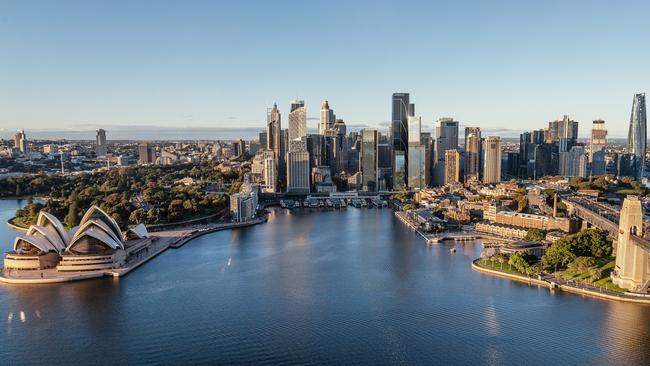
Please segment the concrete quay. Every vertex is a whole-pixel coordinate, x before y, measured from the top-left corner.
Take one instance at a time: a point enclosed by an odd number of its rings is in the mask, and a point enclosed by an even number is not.
[[[227,223],[194,225],[178,228],[171,230],[159,231],[151,233],[151,241],[146,247],[127,258],[126,265],[122,268],[85,271],[60,272],[55,268],[40,270],[0,270],[0,282],[10,284],[46,284],[70,282],[105,277],[123,277],[158,255],[171,248],[175,249],[181,247],[193,239],[212,232],[248,227],[266,222],[268,218],[264,216],[248,221]]]
[[[490,235],[473,231],[449,231],[438,233],[427,233],[421,230],[410,220],[404,211],[395,211],[395,215],[400,221],[413,230],[425,240],[427,244],[437,244],[446,240],[450,241],[461,242],[468,241],[470,242],[478,239],[491,241],[497,243],[503,243],[512,242],[515,240]]]

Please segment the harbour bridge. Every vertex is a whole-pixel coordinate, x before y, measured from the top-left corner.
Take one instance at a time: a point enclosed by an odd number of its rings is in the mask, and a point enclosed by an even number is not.
[[[605,231],[617,242],[616,254],[616,263],[612,278],[613,282],[619,286],[635,292],[647,292],[650,288],[650,223],[643,221],[643,210],[639,198],[635,196],[627,196],[620,211],[594,201],[573,197],[563,199],[569,212],[581,218],[588,223]]]

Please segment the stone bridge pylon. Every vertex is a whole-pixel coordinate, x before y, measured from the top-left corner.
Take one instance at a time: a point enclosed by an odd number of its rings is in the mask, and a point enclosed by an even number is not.
[[[615,268],[611,276],[613,283],[623,288],[636,292],[647,292],[650,284],[650,253],[648,247],[642,244],[646,241],[642,239],[643,221],[643,212],[641,202],[637,196],[629,196],[625,198],[620,214],[618,237],[618,243],[616,253],[616,263]]]

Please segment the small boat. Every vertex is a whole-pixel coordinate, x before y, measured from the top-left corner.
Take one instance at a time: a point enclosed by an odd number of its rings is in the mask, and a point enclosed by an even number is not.
[[[456,248],[451,248],[450,251],[451,253],[455,253],[456,252]]]

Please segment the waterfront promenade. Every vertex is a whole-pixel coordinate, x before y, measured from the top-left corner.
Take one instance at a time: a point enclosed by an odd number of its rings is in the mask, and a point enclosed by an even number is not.
[[[593,297],[602,299],[619,301],[635,303],[650,304],[650,295],[637,294],[626,292],[622,293],[576,281],[572,281],[558,278],[547,273],[543,273],[537,276],[532,277],[522,274],[520,275],[486,268],[478,264],[479,259],[472,261],[472,269],[480,273],[503,278],[519,282],[548,288],[550,291],[559,290],[575,294]]]
[[[55,268],[40,270],[7,270],[3,268],[0,272],[0,282],[11,284],[42,284],[68,282],[104,277],[121,277],[126,275],[137,268],[170,248],[176,249],[181,247],[195,238],[213,232],[242,228],[259,224],[267,221],[267,216],[262,216],[251,220],[243,222],[200,224],[187,225],[151,233],[151,240],[146,247],[134,254],[127,257],[125,266],[120,268],[85,271],[60,272]]]
[[[483,267],[478,264],[479,259],[472,262],[471,266],[474,271],[487,275],[499,277],[527,284],[545,287],[552,291],[559,290],[575,294],[609,300],[646,304],[650,304],[650,295],[638,294],[627,292],[618,292],[576,281],[562,279],[546,273],[533,277],[504,272]],[[481,241],[488,240],[493,240],[497,243],[513,242],[514,240],[486,235],[475,232],[446,232],[434,234],[427,233],[419,229],[417,225],[409,219],[405,212],[401,211],[396,211],[395,216],[404,224],[424,238],[427,244],[439,243],[444,240],[462,241],[480,239]]]

